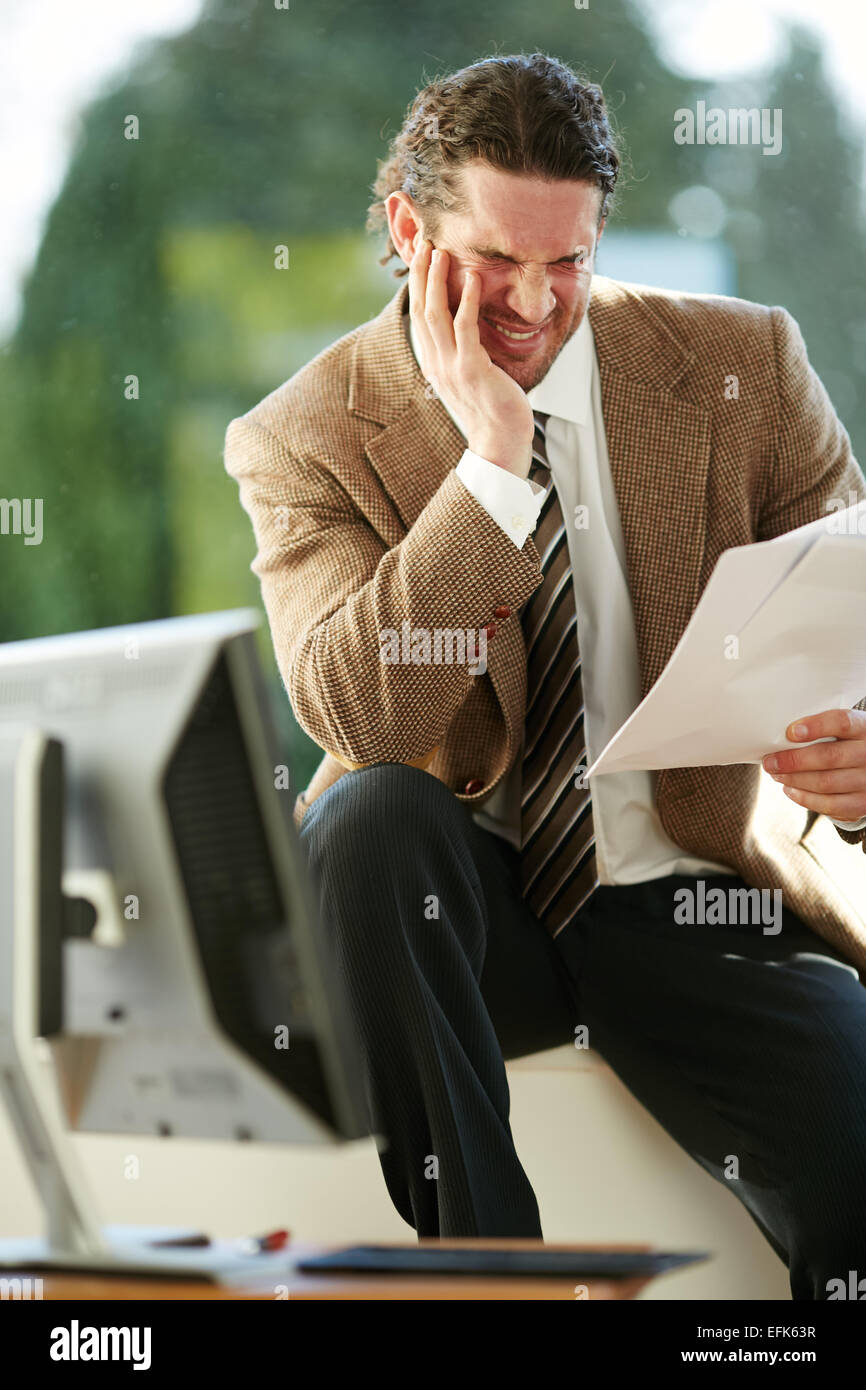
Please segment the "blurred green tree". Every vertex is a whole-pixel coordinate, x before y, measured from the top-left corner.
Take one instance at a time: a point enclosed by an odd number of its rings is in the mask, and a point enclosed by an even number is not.
[[[632,171],[616,215],[624,226],[673,230],[668,211],[672,195],[693,183],[711,184],[725,200],[743,293],[787,305],[802,321],[814,360],[838,393],[854,438],[866,439],[866,410],[851,385],[866,352],[864,300],[856,278],[864,225],[859,200],[859,150],[843,126],[814,50],[800,38],[757,104],[785,106],[786,152],[774,162],[755,151],[676,146],[672,113],[707,92],[670,72],[659,59],[636,4],[609,0],[603,11],[527,6],[520,0],[446,0],[408,12],[400,0],[331,0],[279,10],[266,0],[212,0],[187,34],[147,45],[121,79],[89,107],[24,293],[20,323],[0,362],[0,443],[4,495],[44,498],[43,545],[4,544],[0,640],[259,602],[250,568],[253,536],[220,461],[225,426],[332,340],[377,312],[397,284],[377,263],[379,249],[362,232],[374,169],[413,94],[426,79],[494,52],[549,50],[601,83],[629,151]],[[292,724],[284,698],[278,702],[303,778],[317,753]],[[733,84],[714,91],[719,105],[739,104]],[[275,247],[289,248],[289,269],[275,270]]]

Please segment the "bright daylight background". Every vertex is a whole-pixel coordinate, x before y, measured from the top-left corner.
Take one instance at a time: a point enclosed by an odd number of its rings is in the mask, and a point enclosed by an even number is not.
[[[293,0],[286,11],[262,0],[152,0],[145,7],[107,0],[6,0],[0,14],[0,179],[6,192],[0,268],[0,382],[5,402],[0,429],[3,495],[45,498],[42,546],[4,545],[0,640],[257,602],[250,529],[220,463],[224,426],[336,337],[376,312],[396,286],[362,227],[376,160],[423,77],[494,52],[542,47],[602,82],[631,157],[631,174],[605,238],[598,267],[608,274],[669,287],[731,293],[788,307],[800,321],[815,364],[860,452],[866,452],[866,400],[858,385],[866,364],[866,283],[863,278],[864,19],[844,0],[611,0],[587,10],[502,0],[468,6],[457,0],[417,8],[409,25],[402,0]],[[677,146],[672,113],[701,99],[708,105],[782,107],[784,149],[774,158],[753,147]],[[291,719],[271,665],[277,707],[302,779],[317,755]],[[290,246],[290,270],[274,271],[272,247]],[[140,140],[122,138],[128,114],[140,118]],[[140,399],[126,400],[123,380],[139,377]]]

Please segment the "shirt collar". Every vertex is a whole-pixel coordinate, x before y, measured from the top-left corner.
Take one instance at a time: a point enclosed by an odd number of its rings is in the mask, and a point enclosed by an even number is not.
[[[589,422],[590,414],[592,377],[595,361],[594,338],[586,311],[580,325],[561,351],[540,383],[526,394],[533,409],[583,426]],[[411,317],[407,310],[405,314],[410,344],[418,361],[419,357]],[[465,433],[458,418],[449,409],[449,413],[465,438]]]

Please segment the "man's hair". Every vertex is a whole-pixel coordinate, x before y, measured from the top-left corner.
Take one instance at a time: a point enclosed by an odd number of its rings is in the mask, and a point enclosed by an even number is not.
[[[367,229],[373,233],[388,227],[384,199],[399,189],[409,195],[422,217],[426,237],[436,240],[442,211],[462,211],[459,170],[471,161],[482,160],[495,169],[552,179],[581,180],[594,184],[602,193],[599,217],[607,215],[620,169],[620,157],[600,86],[582,81],[575,71],[555,58],[539,53],[488,58],[427,84],[410,103],[401,129],[391,141],[387,157],[379,162],[377,178],[371,189],[377,197],[368,210]],[[397,253],[389,234],[382,265]],[[406,275],[403,264],[393,274]]]

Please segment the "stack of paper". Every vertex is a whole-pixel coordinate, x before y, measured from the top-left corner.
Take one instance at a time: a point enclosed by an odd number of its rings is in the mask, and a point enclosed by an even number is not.
[[[849,708],[866,696],[866,501],[768,541],[723,552],[688,625],[660,678],[589,769],[586,776],[623,771],[758,762],[768,753],[793,746],[785,737],[785,728],[798,718],[835,708]]]

